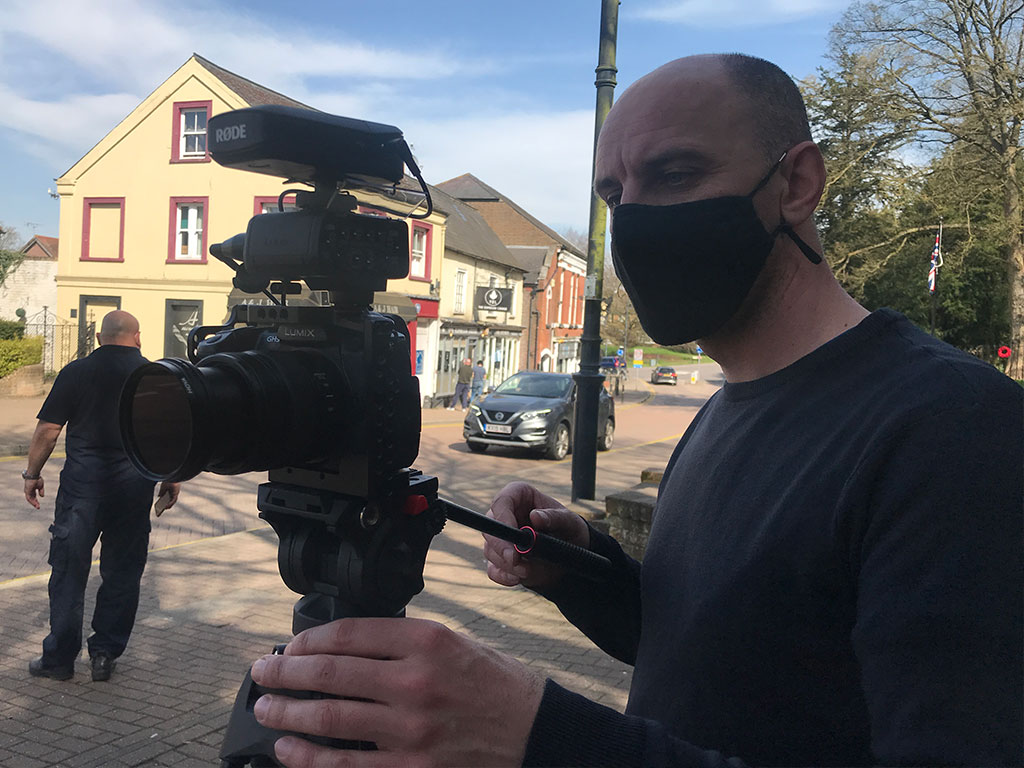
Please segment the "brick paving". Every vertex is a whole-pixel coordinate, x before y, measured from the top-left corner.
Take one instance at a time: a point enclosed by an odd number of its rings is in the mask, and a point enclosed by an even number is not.
[[[24,458],[0,458],[0,524],[5,536],[0,548],[0,639],[6,651],[0,660],[0,761],[2,768],[165,766],[184,768],[215,765],[229,714],[242,677],[251,662],[290,636],[291,609],[297,596],[286,589],[277,572],[277,537],[254,513],[254,490],[262,475],[227,477],[203,475],[186,484],[180,504],[155,522],[134,637],[108,683],[92,683],[84,652],[73,680],[62,682],[28,677],[26,663],[37,655],[47,630],[46,549],[61,458],[56,455],[45,469],[49,492],[39,512],[24,504],[19,474]],[[510,654],[567,687],[620,710],[625,704],[632,669],[601,653],[544,600],[523,589],[504,589],[486,580],[478,533],[450,523],[431,547],[425,571],[426,589],[410,603],[408,615],[437,620]],[[423,443],[417,467],[440,477],[445,496],[482,510],[504,481],[527,478],[558,498],[568,498],[570,462],[549,462],[508,453],[469,454],[461,440],[461,413],[434,409],[424,412]],[[598,496],[638,482],[640,468],[664,463],[681,429],[715,387],[702,385],[669,393],[658,388],[651,403],[673,409],[639,406],[653,391],[640,385],[620,405],[616,451],[599,455]],[[27,443],[38,402],[0,400],[0,447],[17,442],[19,428]],[[84,614],[91,616],[99,568],[94,563]]]
[[[166,765],[182,767],[215,765],[234,697],[248,664],[289,636],[294,595],[281,583],[276,566],[277,537],[267,528],[189,542],[151,553],[143,584],[139,618],[129,647],[108,683],[91,683],[84,653],[73,680],[64,682],[27,677],[26,662],[37,654],[47,623],[46,577],[41,575],[0,584],[0,607],[5,651],[0,663],[0,763],[6,768]],[[425,572],[426,590],[411,602],[408,615],[441,621],[521,660],[565,685],[613,707],[624,706],[631,668],[603,656],[548,603],[522,589],[504,589],[489,583],[482,569],[479,534],[452,526],[434,541]],[[93,592],[89,591],[85,616],[91,615]]]

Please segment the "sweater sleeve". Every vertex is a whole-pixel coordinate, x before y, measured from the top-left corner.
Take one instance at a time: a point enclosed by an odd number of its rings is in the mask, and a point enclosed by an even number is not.
[[[928,414],[908,425],[880,449],[859,531],[850,537],[858,593],[857,612],[851,640],[861,668],[862,684],[871,721],[871,747],[876,759],[886,764],[1019,765],[1024,751],[1024,669],[1020,660],[1024,634],[1021,597],[1024,580],[1024,416],[1019,390],[1005,398]]]
[[[681,739],[671,737],[665,727],[654,721],[623,714],[563,688],[549,679],[529,738],[523,764],[529,768],[544,766],[574,767],[647,768],[654,766],[677,766],[681,768],[744,768],[744,763],[736,758],[727,758],[719,752],[701,749]]]
[[[640,563],[626,555],[614,539],[590,527],[590,550],[611,560],[613,576],[599,583],[574,574],[567,574],[556,587],[535,591],[553,602],[567,619],[604,651],[618,660],[631,664],[635,662],[641,627]]]

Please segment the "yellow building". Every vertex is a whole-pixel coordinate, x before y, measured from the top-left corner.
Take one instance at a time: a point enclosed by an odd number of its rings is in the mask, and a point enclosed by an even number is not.
[[[284,182],[274,177],[224,168],[212,161],[207,151],[206,126],[210,116],[233,109],[270,104],[309,107],[193,55],[56,182],[60,200],[60,251],[57,272],[57,316],[79,326],[79,355],[92,350],[95,326],[107,311],[117,308],[133,313],[141,323],[142,353],[151,359],[184,356],[188,331],[197,324],[219,324],[226,318],[230,304],[249,298],[232,289],[232,270],[209,255],[209,246],[244,231],[250,217],[275,208]],[[413,335],[413,362],[419,347],[421,372],[429,338],[415,339],[417,331],[437,337],[438,288],[444,249],[444,214],[438,213],[421,222],[410,222],[411,277],[389,282],[388,292],[374,297],[380,309],[401,314]],[[431,392],[433,376],[421,375],[421,389]]]

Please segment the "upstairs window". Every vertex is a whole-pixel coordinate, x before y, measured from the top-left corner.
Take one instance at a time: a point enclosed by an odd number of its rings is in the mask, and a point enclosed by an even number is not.
[[[453,308],[453,314],[464,314],[465,310],[465,300],[467,277],[467,271],[460,269],[456,271],[455,280],[455,288]]]
[[[430,251],[431,229],[425,226],[413,224],[411,235],[410,260],[410,279],[429,280],[430,276]]]
[[[172,162],[202,162],[209,161],[207,138],[207,124],[213,102],[181,102],[174,105],[174,121],[172,137]]]
[[[206,222],[208,207],[208,198],[171,198],[171,222],[169,262],[183,262],[206,263]]]

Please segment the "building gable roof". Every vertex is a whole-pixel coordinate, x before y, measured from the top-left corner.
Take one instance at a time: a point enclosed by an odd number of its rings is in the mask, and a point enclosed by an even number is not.
[[[445,226],[445,248],[462,254],[482,259],[523,271],[528,269],[514,253],[508,249],[475,208],[431,185],[431,194],[436,207],[447,214]]]
[[[28,258],[39,260],[51,260],[55,261],[58,259],[59,243],[59,239],[55,237],[36,235],[31,238],[19,251]]]
[[[58,180],[58,192],[62,181],[69,181],[81,176],[103,155],[139,125],[190,77],[195,77],[229,104],[232,109],[270,104],[282,105],[308,109],[313,108],[229,71],[193,52],[188,60],[150,93],[124,118],[92,147],[70,168]]]
[[[204,68],[245,101],[249,106],[280,105],[308,109],[315,109],[309,106],[223,68],[206,59],[198,54],[193,53],[192,57]]]
[[[565,249],[576,255],[586,259],[586,255],[565,238],[539,220],[517,204],[470,173],[467,173],[441,183],[436,186],[455,198],[471,204],[475,202],[502,202],[509,206],[557,243]]]

